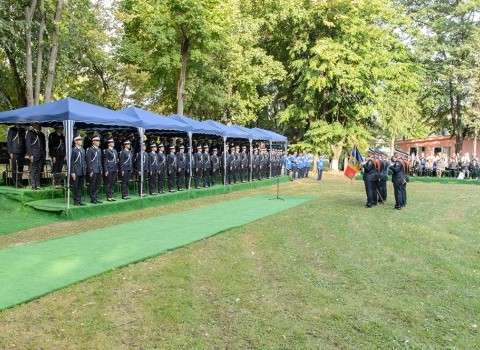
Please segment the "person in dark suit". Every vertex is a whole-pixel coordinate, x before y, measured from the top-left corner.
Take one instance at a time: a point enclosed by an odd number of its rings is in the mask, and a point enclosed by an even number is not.
[[[33,129],[28,131],[26,134],[26,153],[29,158],[30,162],[30,182],[33,190],[37,190],[42,189],[40,186],[41,174],[44,164],[46,153],[46,139],[44,134],[41,130],[41,127],[39,123],[33,123],[32,125]]]
[[[216,182],[216,179],[219,173],[220,165],[220,161],[218,155],[218,150],[217,148],[213,148],[212,150],[211,161],[212,166],[211,173],[211,186],[214,186]]]
[[[167,162],[168,182],[169,192],[175,192],[175,180],[177,172],[177,158],[175,154],[175,145],[172,144],[169,148],[170,152],[167,156]]]
[[[82,200],[82,195],[85,181],[86,169],[86,158],[85,151],[82,145],[83,141],[81,135],[76,135],[74,138],[74,147],[72,148],[71,161],[71,169],[70,173],[73,181],[73,193],[74,205],[78,205],[82,206],[86,205]]]
[[[185,147],[183,145],[179,145],[177,155],[176,153],[177,159],[177,189],[182,192],[185,186],[186,162],[186,156],[184,152]]]
[[[239,154],[240,162],[239,169],[240,181],[243,183],[248,177],[248,169],[249,163],[248,156],[246,152],[246,146],[242,146],[242,150]]]
[[[88,148],[86,153],[87,171],[89,175],[90,180],[89,187],[90,199],[92,204],[97,204],[101,203],[98,197],[101,181],[103,169],[102,158],[102,151],[99,147],[101,141],[98,135],[92,138],[92,146]]]
[[[191,185],[191,181],[192,173],[194,170],[193,157],[192,150],[190,146],[187,147],[186,158],[186,174],[185,181],[187,190],[188,189],[190,189]]]
[[[22,188],[22,177],[26,151],[26,146],[25,142],[26,138],[26,133],[25,128],[15,125],[8,129],[7,140],[7,153],[9,154],[12,173],[13,186],[17,188]]]
[[[103,167],[104,173],[106,180],[106,193],[107,201],[111,202],[115,200],[114,196],[115,184],[117,180],[118,172],[118,154],[116,149],[114,148],[115,144],[115,140],[112,138],[107,140],[107,148],[103,152]]]
[[[401,159],[401,156],[398,151],[395,151],[394,155],[392,158],[392,164],[389,169],[392,170],[392,181],[394,189],[395,203],[394,209],[401,210],[406,204],[406,196],[404,196],[404,192],[406,187],[405,171],[407,170],[405,161]]]
[[[203,168],[203,157],[202,148],[201,146],[197,146],[197,154],[196,152],[193,158],[194,162],[194,174],[195,188],[199,189],[200,187],[200,179],[202,178]]]
[[[167,156],[164,151],[164,144],[157,145],[159,150],[157,155],[158,157],[158,190],[160,194],[164,194],[164,189],[167,170]]]
[[[53,182],[54,186],[59,187],[59,182],[55,180],[59,176],[56,174],[61,174],[63,170],[63,166],[65,161],[66,152],[65,143],[65,137],[63,134],[63,128],[62,124],[58,124],[54,127],[56,131],[49,135],[49,154],[51,158],[52,162],[52,171],[54,179]]]
[[[150,146],[150,153],[148,154],[149,158],[149,185],[150,195],[157,195],[157,181],[159,170],[159,158],[157,152],[157,146],[155,143],[151,143]]]
[[[203,157],[203,185],[206,189],[207,188],[211,186],[211,157],[209,151],[209,147],[208,145],[204,145],[203,150],[204,148]]]
[[[375,190],[376,186],[375,183],[377,180],[377,170],[375,166],[374,153],[370,148],[367,152],[367,157],[365,162],[363,165],[363,178],[365,186],[367,197],[367,202],[365,206],[366,208],[370,208],[377,203],[377,195]]]
[[[142,150],[136,154],[135,159],[135,167],[138,174],[138,180],[139,184],[138,188],[139,194],[142,198],[146,196],[145,192],[148,174],[149,172],[149,163],[148,159],[149,159],[148,155],[146,151],[146,143],[141,143]],[[143,183],[141,177],[142,171],[142,163],[143,165]]]
[[[123,142],[124,147],[121,151],[119,155],[119,166],[120,174],[122,178],[122,183],[121,187],[122,199],[126,200],[130,199],[129,194],[129,185],[132,174],[133,168],[133,154],[131,150],[131,143],[128,139]]]

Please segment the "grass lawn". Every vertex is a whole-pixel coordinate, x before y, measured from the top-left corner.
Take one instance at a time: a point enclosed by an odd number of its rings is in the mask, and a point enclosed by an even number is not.
[[[93,349],[151,348],[168,349],[318,349],[405,349],[480,349],[480,238],[478,201],[480,188],[462,185],[412,182],[408,186],[408,202],[406,210],[394,211],[392,189],[389,183],[389,205],[366,209],[363,183],[326,173],[321,183],[308,179],[282,184],[281,194],[315,196],[319,199],[190,245],[161,256],[104,274],[46,296],[38,300],[0,312],[0,349],[72,348]],[[186,201],[179,204],[95,219],[57,223],[0,237],[0,248],[8,247],[178,211],[253,194],[275,193],[275,187]]]

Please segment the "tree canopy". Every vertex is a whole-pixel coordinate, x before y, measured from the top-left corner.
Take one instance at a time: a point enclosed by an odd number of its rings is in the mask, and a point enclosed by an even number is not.
[[[341,152],[356,144],[362,147],[379,138],[393,141],[400,137],[423,136],[447,128],[456,138],[458,152],[462,149],[463,138],[477,133],[479,124],[479,18],[480,0],[440,1],[414,0],[338,0],[324,1],[302,0],[109,0],[3,0],[0,4],[0,109],[6,110],[68,96],[116,109],[133,104],[164,114],[180,113],[197,119],[211,119],[253,127],[269,128],[285,134],[296,147],[332,154],[337,161]]]

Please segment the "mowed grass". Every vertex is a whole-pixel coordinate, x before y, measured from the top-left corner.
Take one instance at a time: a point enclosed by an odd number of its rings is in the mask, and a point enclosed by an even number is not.
[[[0,349],[59,349],[70,348],[95,349],[369,349],[480,349],[480,238],[478,202],[480,188],[455,184],[409,183],[407,209],[400,211],[393,210],[393,195],[390,183],[388,205],[366,209],[363,182],[328,174],[320,183],[310,179],[291,182],[281,187],[281,194],[317,196],[316,200],[290,210],[220,234],[161,256],[105,274],[51,294],[38,300],[0,312]],[[101,227],[160,214],[174,212],[256,193],[275,193],[275,187],[196,200],[135,213],[121,214],[108,218],[62,223],[41,227],[37,237],[33,229],[1,237],[0,246],[5,247],[67,234],[93,227]]]

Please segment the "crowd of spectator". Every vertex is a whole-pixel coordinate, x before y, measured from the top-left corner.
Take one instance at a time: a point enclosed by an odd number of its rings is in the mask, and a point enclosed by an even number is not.
[[[470,157],[469,153],[460,154],[459,153],[449,156],[445,153],[431,153],[426,156],[423,152],[420,156],[418,155],[412,154],[409,161],[410,165],[410,176],[444,177],[467,179],[478,179],[480,172],[478,161],[476,158]]]

